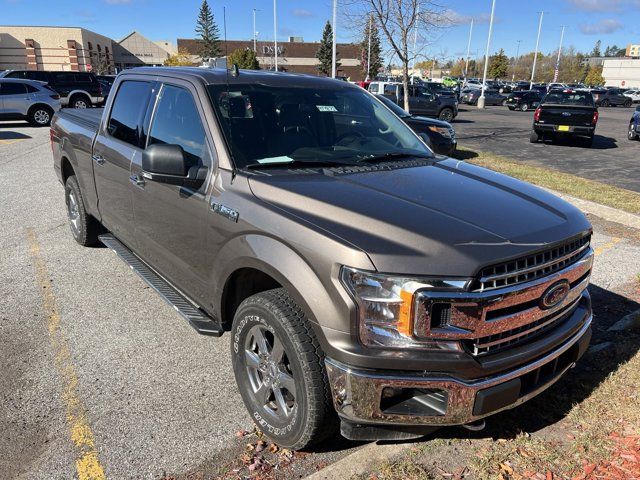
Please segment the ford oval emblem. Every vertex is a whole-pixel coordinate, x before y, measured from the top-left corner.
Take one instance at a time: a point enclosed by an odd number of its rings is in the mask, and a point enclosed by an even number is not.
[[[562,280],[554,284],[549,287],[540,298],[540,309],[548,309],[553,307],[559,304],[566,298],[569,293],[571,287],[567,280]]]

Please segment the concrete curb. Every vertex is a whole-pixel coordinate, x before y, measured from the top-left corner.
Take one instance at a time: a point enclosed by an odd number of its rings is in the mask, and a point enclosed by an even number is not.
[[[605,220],[621,224],[631,228],[640,229],[640,216],[594,202],[582,199],[549,189],[543,188],[545,190],[561,198],[577,207],[582,211],[604,219]]]
[[[357,475],[361,475],[370,471],[371,467],[394,458],[412,447],[414,443],[381,444],[373,442],[321,470],[306,477],[305,480],[324,480],[347,479]]]

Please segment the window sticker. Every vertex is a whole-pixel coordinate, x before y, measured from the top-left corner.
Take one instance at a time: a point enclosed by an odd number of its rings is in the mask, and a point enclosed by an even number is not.
[[[321,112],[336,112],[338,111],[335,106],[331,105],[316,105],[317,109]]]

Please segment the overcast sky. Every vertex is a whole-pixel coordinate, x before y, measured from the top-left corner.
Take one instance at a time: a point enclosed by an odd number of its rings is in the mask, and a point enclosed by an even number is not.
[[[545,10],[541,41],[541,51],[548,52],[556,49],[559,41],[561,24],[567,25],[564,46],[573,45],[582,51],[590,51],[597,39],[602,39],[603,48],[613,44],[624,47],[629,43],[640,43],[640,0],[497,0],[492,51],[502,48],[510,55],[515,55],[517,40],[521,40],[520,52],[530,51],[534,49],[539,10]],[[167,39],[175,43],[176,39],[194,37],[194,24],[201,0],[56,0],[54,5],[51,1],[35,0],[0,0],[0,23],[11,25],[49,25],[80,26],[117,39],[135,30],[152,39]],[[466,48],[470,18],[476,19],[472,40],[472,55],[483,54],[486,42],[491,0],[438,0],[448,8],[457,25],[443,31],[431,49],[431,54],[453,57],[463,55]],[[257,8],[257,29],[261,40],[273,39],[273,0],[211,0],[210,4],[222,32],[223,6],[227,12],[227,35],[229,39],[249,39],[252,32],[252,9]],[[301,36],[307,41],[316,41],[320,38],[323,24],[331,15],[331,0],[278,0],[278,38],[284,40],[291,35]],[[352,41],[354,32],[339,21],[338,40]]]

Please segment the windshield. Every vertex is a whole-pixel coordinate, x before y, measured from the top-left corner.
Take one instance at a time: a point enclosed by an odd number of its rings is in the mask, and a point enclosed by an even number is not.
[[[548,93],[544,99],[543,103],[548,104],[574,105],[579,106],[593,106],[593,99],[591,94],[587,92],[557,92],[553,91]]]
[[[237,169],[249,166],[299,162],[336,163],[343,162],[347,164],[393,155],[433,156],[431,152],[400,119],[362,89],[338,87],[327,81],[327,87],[317,88],[255,84],[208,85],[208,88],[215,111],[223,130]]]

